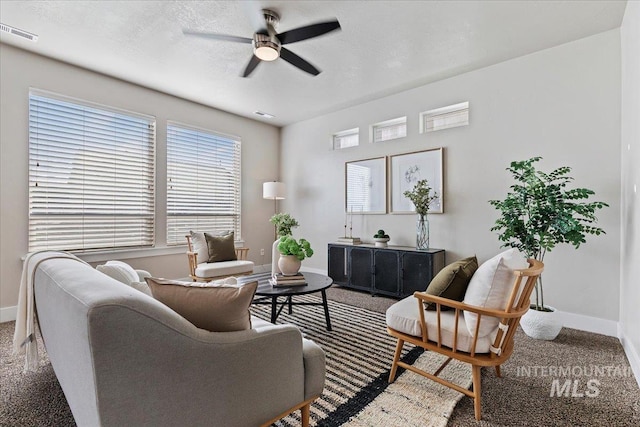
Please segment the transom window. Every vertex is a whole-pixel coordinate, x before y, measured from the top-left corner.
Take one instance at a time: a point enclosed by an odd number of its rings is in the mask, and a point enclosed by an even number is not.
[[[154,246],[155,118],[135,113],[102,106],[33,89],[29,95],[29,251],[45,249],[80,251]]]
[[[167,128],[167,243],[173,245],[186,243],[185,236],[190,230],[206,232],[214,234],[234,231],[236,240],[241,240],[241,199],[240,195],[241,175],[241,143],[239,138],[176,123],[169,122]]]

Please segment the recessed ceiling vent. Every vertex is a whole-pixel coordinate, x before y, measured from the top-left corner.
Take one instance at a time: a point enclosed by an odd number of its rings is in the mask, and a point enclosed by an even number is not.
[[[34,34],[9,26],[5,24],[0,23],[0,31],[8,33],[34,42],[36,42],[38,38],[38,36]]]

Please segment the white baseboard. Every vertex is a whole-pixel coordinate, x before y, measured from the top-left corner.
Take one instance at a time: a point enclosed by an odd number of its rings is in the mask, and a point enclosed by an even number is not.
[[[567,312],[558,311],[558,314],[564,327],[595,333],[601,334],[609,336],[618,337],[618,322],[616,321]]]
[[[17,314],[17,306],[13,306],[9,307],[4,307],[0,308],[0,323],[2,323],[16,320]]]
[[[640,388],[640,356],[638,353],[637,349],[634,348],[630,340],[626,336],[620,327],[619,334],[619,339],[621,343],[631,367],[637,382]]]

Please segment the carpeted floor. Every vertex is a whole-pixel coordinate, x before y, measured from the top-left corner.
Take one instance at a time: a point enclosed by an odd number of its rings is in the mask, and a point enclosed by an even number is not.
[[[482,369],[482,422],[476,422],[473,416],[473,400],[464,396],[456,406],[448,422],[450,426],[640,426],[640,392],[618,339],[564,328],[557,339],[551,342],[530,339],[520,331],[516,335],[515,351],[510,360],[502,367],[503,378],[496,378],[494,370]],[[0,426],[69,426],[74,425],[68,406],[51,397],[63,396],[50,364],[42,366],[37,372],[24,374],[18,387],[13,384],[17,372],[21,372],[20,360],[10,355],[10,343],[13,332],[13,322],[0,324]],[[394,300],[370,295],[333,286],[328,292],[329,299],[383,313]],[[394,423],[372,420],[359,425],[394,427]],[[321,425],[341,425],[342,416],[329,423]],[[392,353],[380,357],[391,360]],[[567,380],[570,387],[563,389]],[[22,419],[35,421],[15,422]],[[561,397],[556,396],[562,388]],[[403,377],[415,374],[405,373]]]
[[[515,349],[510,359],[502,367],[502,378],[497,378],[493,369],[482,369],[482,419],[479,423],[474,420],[473,399],[462,397],[448,422],[448,426],[609,426],[640,426],[640,390],[618,338],[564,328],[554,341],[543,341],[531,339],[519,329],[515,337]],[[328,293],[328,298],[365,307],[371,310],[384,312],[395,300],[332,286]],[[570,380],[570,390],[561,388]],[[562,389],[562,397],[557,396]],[[555,393],[551,397],[552,387]]]

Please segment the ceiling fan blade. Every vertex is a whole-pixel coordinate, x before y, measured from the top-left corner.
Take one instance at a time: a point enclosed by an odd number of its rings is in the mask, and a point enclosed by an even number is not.
[[[227,41],[245,43],[252,43],[253,39],[251,38],[230,35],[213,33],[202,32],[196,31],[187,30],[183,30],[183,34],[189,36],[193,36],[210,39]]]
[[[277,37],[283,45],[300,41],[319,36],[341,28],[339,23],[336,19],[332,21],[324,22],[294,29],[277,34]]]
[[[242,76],[243,77],[248,77],[254,70],[261,61],[257,56],[253,55],[250,60],[246,67]]]
[[[291,64],[300,69],[315,76],[319,74],[321,71],[308,62],[289,50],[281,46],[280,57]]]

